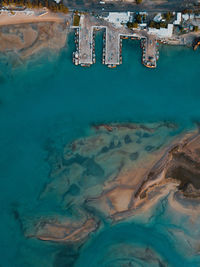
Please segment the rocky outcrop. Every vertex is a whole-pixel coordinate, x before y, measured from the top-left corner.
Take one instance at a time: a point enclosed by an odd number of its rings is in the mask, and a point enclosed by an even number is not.
[[[200,179],[200,136],[198,132],[182,135],[174,136],[173,132],[177,130],[175,124],[165,123],[144,125],[143,124],[126,124],[98,125],[94,126],[90,136],[76,140],[65,147],[62,153],[51,150],[48,160],[52,168],[50,175],[50,181],[46,185],[40,196],[41,201],[55,194],[57,203],[65,210],[69,210],[73,220],[66,217],[62,222],[46,221],[46,224],[39,221],[33,235],[31,235],[43,240],[65,242],[80,242],[89,236],[89,234],[97,229],[100,223],[106,219],[110,219],[115,222],[145,211],[157,203],[162,197],[170,196],[170,200],[171,206],[180,210],[180,206],[184,208],[191,199],[196,201],[194,204],[199,202]]]

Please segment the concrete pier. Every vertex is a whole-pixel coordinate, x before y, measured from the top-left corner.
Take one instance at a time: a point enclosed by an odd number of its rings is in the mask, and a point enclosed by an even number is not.
[[[102,63],[106,65],[112,69],[118,65],[122,64],[122,39],[128,39],[129,37],[132,39],[142,39],[141,44],[143,53],[142,58],[142,62],[146,67],[151,68],[155,68],[157,63],[158,55],[158,45],[157,40],[155,35],[149,35],[146,30],[137,31],[130,31],[127,27],[116,28],[106,22],[90,16],[88,15],[82,14],[80,18],[80,25],[76,29],[75,36],[76,50],[73,54],[73,61],[75,65],[89,66],[95,63],[95,33],[97,29],[104,29],[103,46],[103,54]]]
[[[143,38],[141,42],[143,52],[142,57],[142,62],[146,67],[151,68],[156,68],[157,64],[157,62],[159,55],[157,39],[156,40],[155,36],[149,36],[144,38]]]
[[[120,36],[118,32],[113,31],[108,28],[106,28],[105,43],[105,60],[104,64],[109,66],[110,67],[115,67],[120,64]]]
[[[88,66],[89,66],[95,62],[94,43],[94,28],[90,23],[88,16],[82,15],[81,14],[80,23],[80,27],[78,27],[77,32],[76,39],[75,41],[77,45],[76,47],[76,51],[73,56],[74,56],[74,61],[75,65]]]
[[[93,27],[90,26],[90,23],[88,26],[87,19],[83,16],[85,15],[82,15],[80,21],[81,19],[80,24],[81,26],[79,30],[79,64],[83,66],[88,66],[92,64],[93,64]]]

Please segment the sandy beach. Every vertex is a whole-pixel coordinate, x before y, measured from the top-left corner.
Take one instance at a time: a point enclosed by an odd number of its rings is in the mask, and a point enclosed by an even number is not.
[[[50,12],[49,10],[43,9],[36,9],[38,10],[30,11],[26,11],[28,10],[22,11],[16,11],[12,13],[9,11],[5,11],[7,10],[2,11],[0,15],[0,26],[6,25],[21,24],[30,23],[49,22],[55,22],[60,23],[70,18],[70,15],[66,15],[59,13],[60,14]]]
[[[17,57],[20,61],[26,59],[44,49],[50,49],[54,51],[54,52],[58,51],[65,46],[66,42],[67,35],[69,31],[69,27],[72,21],[72,14],[54,13],[50,11],[45,8],[41,9],[37,9],[31,10],[27,9],[23,11],[17,11],[11,12],[4,9],[0,14],[0,52],[2,53],[13,52]]]

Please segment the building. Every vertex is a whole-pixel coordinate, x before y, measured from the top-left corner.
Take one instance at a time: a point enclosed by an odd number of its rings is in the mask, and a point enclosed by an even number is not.
[[[180,25],[181,24],[182,16],[181,12],[179,12],[175,15],[177,15],[176,18],[176,19],[173,24],[176,25]]]
[[[173,24],[168,24],[168,27],[166,28],[162,28],[158,29],[154,28],[149,28],[148,30],[149,34],[152,34],[158,36],[160,38],[168,38],[172,37],[173,31]]]
[[[183,14],[182,17],[184,21],[190,20],[188,19],[190,18],[189,14]]]
[[[156,22],[161,22],[163,18],[162,17],[161,13],[158,13],[154,18],[153,20]]]
[[[109,15],[106,17],[104,19],[111,23],[115,24],[115,26],[120,27],[123,25],[121,24],[125,24],[130,21],[131,13],[129,12],[109,12]]]

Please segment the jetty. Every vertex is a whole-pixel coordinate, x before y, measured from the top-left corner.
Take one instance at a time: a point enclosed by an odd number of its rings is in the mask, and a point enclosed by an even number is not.
[[[74,52],[73,56],[73,60],[75,65],[88,66],[89,66],[94,63],[95,63],[94,38],[94,26],[91,26],[89,19],[88,21],[88,16],[82,15],[80,18],[80,24],[81,26],[76,29],[75,38],[76,48],[76,52]]]
[[[142,62],[146,67],[151,68],[156,68],[158,57],[159,59],[158,43],[156,38],[153,35],[142,39],[141,43],[142,51]]]
[[[104,45],[105,44],[104,50],[105,48],[104,57],[104,64],[111,68],[115,67],[120,64],[120,40],[119,35],[117,32],[113,31],[108,28],[106,28],[105,39]]]
[[[73,54],[73,60],[74,64],[86,67],[90,66],[95,63],[96,59],[95,54],[95,34],[96,30],[103,30],[103,44],[102,59],[102,63],[110,68],[114,68],[122,63],[122,49],[123,39],[131,38],[132,40],[137,39],[141,39],[142,55],[142,62],[146,67],[151,68],[156,68],[156,63],[158,59],[158,43],[155,35],[148,34],[147,31],[132,31],[124,27],[116,28],[111,24],[104,20],[101,20],[89,15],[85,14],[81,14],[79,26],[73,27],[75,30],[75,38],[76,50]]]

